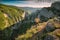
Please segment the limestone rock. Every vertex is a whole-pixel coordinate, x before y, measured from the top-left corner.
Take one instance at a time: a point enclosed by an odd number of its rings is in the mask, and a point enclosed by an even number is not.
[[[46,35],[48,36],[44,37],[44,40],[59,40],[59,38],[57,36],[53,35]]]
[[[52,3],[51,7],[56,8],[54,9],[60,10],[60,2],[55,2],[53,3]]]

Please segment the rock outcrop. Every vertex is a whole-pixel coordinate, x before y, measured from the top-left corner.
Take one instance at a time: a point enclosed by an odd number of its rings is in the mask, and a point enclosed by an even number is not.
[[[51,7],[47,8],[42,8],[42,10],[38,13],[42,15],[43,15],[43,16],[48,18],[52,17],[53,21],[48,22],[44,29],[38,32],[34,35],[33,35],[31,40],[60,40],[60,27],[59,29],[60,25],[59,27],[60,21],[60,2],[54,2],[56,3],[52,3]],[[56,19],[53,18],[57,17],[56,18]],[[44,15],[44,13],[45,13],[45,14]]]
[[[60,1],[58,2],[56,2],[52,3],[51,7],[54,13],[55,14],[59,16],[60,16]]]

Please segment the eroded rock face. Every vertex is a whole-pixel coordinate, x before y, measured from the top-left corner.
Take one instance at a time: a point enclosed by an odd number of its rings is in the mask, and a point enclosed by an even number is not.
[[[55,30],[55,29],[54,25],[50,22],[48,22],[44,30],[47,32],[50,32]]]
[[[40,15],[41,15],[47,18],[53,17],[54,15],[52,11],[45,8],[44,7],[41,11],[40,9]]]
[[[55,29],[57,30],[53,31],[53,35],[59,36],[60,38],[60,29]]]
[[[46,35],[46,37],[44,37],[44,40],[59,40],[59,39],[57,36],[53,35]]]
[[[60,2],[55,2],[53,3],[52,3],[51,7],[52,9],[50,10],[53,10],[54,14],[60,16]]]
[[[60,2],[55,2],[53,3],[52,3],[51,7],[56,8],[54,9],[60,10]]]
[[[45,27],[48,29],[46,29],[48,32],[49,33],[49,31],[53,34],[50,34],[45,35],[43,39],[44,40],[60,40],[60,29],[56,29],[52,31],[50,30],[54,29],[52,25],[51,27],[50,22],[48,26],[49,27]],[[50,28],[49,26],[50,25]]]

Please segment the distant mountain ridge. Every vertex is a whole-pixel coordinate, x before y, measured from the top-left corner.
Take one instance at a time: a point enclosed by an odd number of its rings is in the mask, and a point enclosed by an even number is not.
[[[41,10],[41,8],[37,8],[29,7],[19,7],[22,9],[26,11],[32,12],[31,13],[36,11],[37,10]]]

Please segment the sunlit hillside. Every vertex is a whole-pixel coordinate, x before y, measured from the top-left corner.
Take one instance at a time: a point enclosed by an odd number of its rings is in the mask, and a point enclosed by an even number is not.
[[[1,4],[0,5],[0,30],[2,30],[7,27],[12,25],[22,20],[23,19],[22,16],[24,13],[25,12],[21,9],[16,8],[18,7],[9,6]]]

